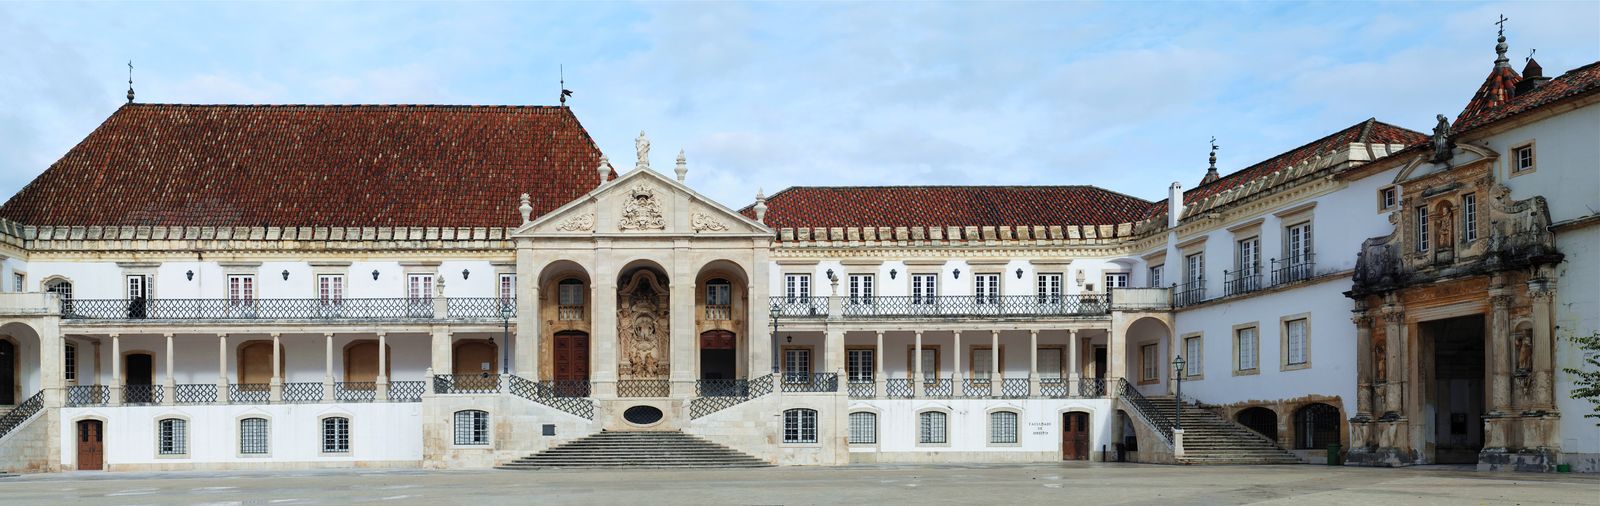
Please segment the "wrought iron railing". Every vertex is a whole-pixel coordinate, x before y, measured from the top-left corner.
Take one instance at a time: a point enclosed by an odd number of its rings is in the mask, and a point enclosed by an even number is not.
[[[1225,281],[1224,286],[1225,296],[1234,296],[1259,290],[1263,288],[1262,277],[1259,266],[1250,266],[1238,271],[1224,271]]]
[[[696,395],[703,397],[743,397],[748,395],[749,385],[748,380],[740,379],[701,379],[696,382]]]
[[[1067,398],[1069,395],[1066,379],[1057,377],[1055,378],[1041,378],[1040,383],[1040,396],[1047,398]]]
[[[334,399],[339,402],[370,402],[376,400],[376,382],[338,382],[334,383]]]
[[[314,403],[322,401],[324,392],[323,383],[319,382],[292,382],[283,384],[282,389],[282,401],[288,403]]]
[[[1078,383],[1079,387],[1078,393],[1078,397],[1087,398],[1095,398],[1104,397],[1106,393],[1106,380],[1102,378],[1080,378]]]
[[[499,374],[480,373],[478,374],[457,374],[437,375],[433,376],[435,394],[494,394],[500,391],[501,378]]]
[[[250,383],[248,384],[229,384],[229,399],[230,403],[239,404],[265,404],[270,402],[270,385],[265,383]]]
[[[838,373],[782,373],[781,387],[783,392],[838,392]]]
[[[871,380],[852,380],[847,383],[848,396],[852,398],[872,398],[876,397],[876,382]]]
[[[1001,388],[1000,397],[1005,398],[1016,399],[1029,397],[1031,393],[1030,381],[1025,378],[1003,378],[1001,381]]]
[[[31,396],[0,416],[0,439],[29,419],[43,408],[42,397],[43,390]]]
[[[1157,407],[1140,393],[1134,386],[1122,378],[1118,378],[1118,394],[1121,400],[1134,407],[1134,411],[1149,424],[1155,433],[1164,439],[1169,446],[1173,444],[1173,423],[1170,418],[1161,413]]]
[[[945,379],[925,380],[923,386],[923,391],[924,397],[937,398],[949,398],[953,396],[954,392],[953,383],[952,379],[946,378]]]
[[[388,398],[390,402],[421,402],[422,397],[425,392],[425,382],[418,380],[412,380],[408,381],[393,381],[389,382]]]
[[[1199,278],[1181,285],[1177,285],[1173,291],[1173,306],[1178,307],[1196,304],[1206,300],[1206,295],[1205,282],[1204,278]]]
[[[770,374],[746,381],[746,396],[703,396],[690,399],[689,404],[691,419],[699,418],[750,400],[769,394],[773,391],[773,375]]]
[[[155,385],[129,384],[123,386],[123,403],[131,405],[144,404],[161,404],[163,401],[163,396],[164,392],[163,385]]]
[[[1085,295],[1049,295],[1043,296],[1027,295],[1005,296],[884,296],[845,299],[842,309],[843,316],[849,318],[923,318],[984,316],[1007,317],[1041,317],[1100,316],[1109,313],[1110,297],[1104,294]]]
[[[885,380],[885,396],[889,398],[913,398],[914,392],[911,379],[903,378],[889,378]]]
[[[562,321],[580,321],[584,320],[585,306],[581,305],[558,305],[558,319]]]
[[[982,378],[965,378],[962,382],[961,394],[965,397],[975,397],[986,398],[992,396],[992,388],[993,384],[990,379]]]
[[[671,393],[671,381],[664,379],[628,379],[617,381],[617,396],[622,397],[638,398],[657,397],[669,397]]]
[[[1314,256],[1310,252],[1300,256],[1292,257],[1281,261],[1276,259],[1272,260],[1272,282],[1274,286],[1305,280],[1314,277]]]
[[[507,391],[513,395],[565,412],[588,419],[593,419],[594,409],[593,401],[587,397],[590,383],[586,380],[563,380],[559,382],[537,382],[514,375],[507,375]],[[579,393],[583,395],[563,395]]]
[[[94,406],[107,404],[109,400],[109,387],[104,385],[79,385],[68,387],[65,403],[68,406]]]
[[[732,306],[725,304],[707,304],[704,307],[705,320],[722,321],[730,320],[732,316]]]
[[[499,298],[447,298],[446,302],[448,319],[492,319],[511,318],[515,317],[516,300]]]
[[[771,310],[776,312],[780,318],[816,318],[827,317],[829,312],[827,297],[801,297],[777,296],[770,298]]]
[[[180,404],[208,404],[217,402],[219,393],[217,384],[212,383],[210,384],[177,384],[173,393],[175,403]]]

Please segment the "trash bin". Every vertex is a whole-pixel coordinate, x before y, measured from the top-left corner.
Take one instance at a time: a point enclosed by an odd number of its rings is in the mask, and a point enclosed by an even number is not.
[[[1327,465],[1332,466],[1342,465],[1340,454],[1341,447],[1339,443],[1330,443],[1327,448]]]

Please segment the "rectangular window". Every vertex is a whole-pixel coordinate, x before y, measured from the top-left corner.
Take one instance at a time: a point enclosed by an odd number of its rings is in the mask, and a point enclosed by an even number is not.
[[[1054,379],[1058,379],[1062,377],[1063,369],[1063,350],[1060,348],[1041,348],[1037,350],[1037,365],[1039,374],[1041,378]]]
[[[1042,304],[1058,304],[1061,302],[1063,293],[1063,275],[1058,273],[1040,274],[1037,277],[1038,302]]]
[[[971,378],[977,380],[988,380],[992,378],[996,369],[992,361],[992,348],[986,347],[974,347],[971,351]]]
[[[454,444],[462,446],[480,446],[489,444],[489,416],[487,412],[479,410],[463,410],[455,413],[454,420]]]
[[[247,418],[240,421],[239,453],[249,455],[260,455],[268,453],[269,445],[268,421],[263,418]]]
[[[707,285],[706,292],[706,304],[716,306],[725,306],[730,305],[731,297],[731,285],[726,283],[712,283]]]
[[[810,275],[802,274],[790,274],[785,276],[785,294],[789,303],[804,302],[810,298]]]
[[[930,384],[938,379],[939,375],[939,350],[936,348],[925,348],[921,349],[923,377],[925,382]],[[908,363],[908,375],[914,374],[915,366],[915,362]]]
[[[64,344],[64,355],[63,359],[64,375],[64,379],[70,381],[75,381],[77,378],[77,344],[69,342]]]
[[[186,420],[170,418],[159,420],[158,452],[162,455],[181,455],[187,453]]]
[[[1014,444],[1018,442],[1017,431],[1018,417],[1017,413],[1009,411],[998,411],[990,413],[990,444]]]
[[[1185,259],[1185,283],[1192,284],[1197,284],[1203,280],[1204,270],[1204,252],[1188,255]]]
[[[1398,187],[1387,187],[1380,190],[1379,194],[1380,208],[1381,211],[1386,211],[1394,209],[1398,204]]]
[[[817,428],[816,411],[809,409],[791,409],[784,412],[784,443],[817,443]]]
[[[342,275],[318,275],[318,285],[319,299],[324,306],[338,306],[342,304],[345,292],[345,277]]]
[[[20,293],[24,291],[25,278],[25,274],[21,273],[13,273],[13,282],[12,291]]]
[[[584,303],[584,286],[575,280],[566,280],[558,284],[558,304],[561,306],[582,306]]]
[[[255,279],[253,275],[230,275],[227,277],[228,285],[228,296],[230,303],[234,306],[243,306],[250,305],[254,300]]]
[[[1235,330],[1236,370],[1241,371],[1253,371],[1257,369],[1257,358],[1258,336],[1257,329],[1253,327],[1239,329]]]
[[[1429,234],[1428,229],[1429,223],[1427,206],[1418,206],[1415,210],[1416,217],[1415,221],[1416,235],[1416,247],[1417,251],[1427,251],[1429,248]]]
[[[1160,378],[1160,362],[1158,354],[1159,350],[1159,344],[1149,344],[1141,346],[1141,358],[1142,362],[1141,381],[1158,381]]]
[[[1474,193],[1469,193],[1462,196],[1463,220],[1463,231],[1462,236],[1464,241],[1472,241],[1478,238],[1477,228],[1477,220],[1476,197]]]
[[[431,302],[434,292],[434,276],[431,274],[410,274],[408,277],[408,299],[414,302]]]
[[[937,290],[937,274],[914,274],[912,277],[912,304],[932,304],[936,302]]]
[[[1285,322],[1286,352],[1286,359],[1287,365],[1302,365],[1307,363],[1307,319],[1297,319]]]
[[[349,419],[341,417],[330,417],[322,420],[322,453],[348,453],[350,449],[350,436]]]
[[[1535,170],[1534,146],[1530,144],[1522,146],[1513,149],[1513,173],[1519,173]]]
[[[942,412],[932,411],[928,411],[919,414],[919,443],[924,444],[942,444],[947,442],[946,431],[946,414]]]
[[[1307,221],[1286,227],[1285,258],[1289,259],[1289,264],[1293,266],[1310,262],[1312,258],[1312,246],[1311,223]]]
[[[516,283],[516,278],[515,274],[503,273],[498,276],[498,297],[503,303],[514,301],[516,297],[515,287]]]
[[[1126,288],[1128,285],[1128,273],[1106,273],[1104,277],[1105,281],[1105,289],[1109,290],[1117,288]]]
[[[875,362],[874,358],[875,349],[847,349],[847,377],[849,382],[870,382],[875,380]]]
[[[1235,272],[1241,275],[1251,275],[1259,272],[1260,261],[1260,242],[1259,237],[1251,237],[1237,242],[1236,247],[1236,259]]]
[[[870,412],[858,411],[849,414],[849,444],[876,444],[876,414]]]
[[[869,304],[873,303],[873,280],[874,276],[869,274],[854,274],[849,276],[849,299],[851,304]]]
[[[129,299],[147,299],[149,296],[148,284],[149,276],[145,275],[130,275],[126,277],[127,285],[127,294]]]
[[[1163,287],[1163,275],[1164,265],[1150,266],[1148,276],[1149,278],[1148,287],[1156,288]]]
[[[784,373],[787,378],[792,378],[790,382],[799,381],[809,381],[811,376],[811,350],[804,348],[790,348],[784,350]]]
[[[1185,339],[1185,371],[1184,373],[1186,377],[1195,377],[1201,375],[1203,358],[1201,354],[1202,348],[1202,341],[1200,336],[1193,336]]]
[[[975,289],[974,293],[978,304],[999,304],[1000,285],[999,284],[1000,274],[974,274],[975,284]]]

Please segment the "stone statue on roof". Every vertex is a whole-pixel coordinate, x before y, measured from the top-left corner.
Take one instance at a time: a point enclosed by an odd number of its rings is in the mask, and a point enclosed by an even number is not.
[[[649,160],[650,142],[643,130],[636,139],[636,153],[637,157],[636,168],[649,168]]]
[[[1431,142],[1433,150],[1432,162],[1440,162],[1447,161],[1453,157],[1453,143],[1450,141],[1449,136],[1451,126],[1447,118],[1442,114],[1437,114],[1437,123],[1433,131]]]

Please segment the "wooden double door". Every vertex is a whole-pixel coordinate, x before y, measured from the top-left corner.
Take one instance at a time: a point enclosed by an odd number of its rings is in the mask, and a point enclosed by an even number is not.
[[[555,334],[552,347],[553,357],[553,372],[552,377],[556,382],[556,395],[571,397],[585,397],[589,395],[589,387],[587,382],[590,378],[590,338],[588,334],[580,331],[563,331]]]
[[[1090,438],[1088,413],[1079,412],[1068,412],[1062,414],[1062,446],[1063,460],[1089,460],[1090,454],[1089,442]]]
[[[77,431],[77,456],[76,461],[78,470],[103,470],[104,464],[104,427],[103,422],[96,420],[82,420],[76,423]]]

